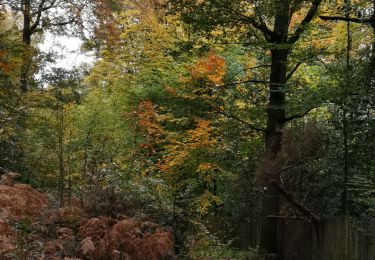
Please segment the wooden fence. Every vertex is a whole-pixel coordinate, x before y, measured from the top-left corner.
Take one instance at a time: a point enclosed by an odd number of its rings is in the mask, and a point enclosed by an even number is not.
[[[319,223],[315,224],[307,221],[296,219],[279,219],[279,225],[278,238],[279,250],[284,260],[375,260],[375,230],[371,230],[370,226],[367,234],[354,227],[349,218],[339,217],[322,219]],[[257,221],[246,221],[237,223],[236,227],[231,229],[230,236],[238,238],[233,241],[233,245],[241,249],[255,248],[260,243],[260,226]],[[213,221],[211,230],[224,230],[229,223],[226,221]]]

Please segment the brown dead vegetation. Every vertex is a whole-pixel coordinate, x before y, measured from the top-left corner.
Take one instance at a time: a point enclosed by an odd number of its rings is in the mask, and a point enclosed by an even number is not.
[[[58,224],[73,225],[77,225],[87,220],[86,215],[84,210],[80,208],[72,206],[60,208],[55,209],[51,209],[46,212],[46,215],[48,219],[47,221],[53,223]]]
[[[32,259],[103,259],[160,260],[172,259],[174,254],[174,239],[171,231],[164,229],[152,222],[144,222],[123,215],[117,218],[100,216],[90,219],[84,209],[72,206],[55,209],[50,209],[48,197],[27,185],[21,184],[15,184],[14,186],[0,185],[0,259],[12,259],[18,252],[22,252],[22,257],[28,257]],[[16,225],[21,222],[30,223],[30,233],[21,234]],[[21,246],[29,246],[27,243],[33,243],[38,246],[29,252]],[[20,240],[28,242],[24,245],[20,244]],[[82,258],[74,258],[78,256]]]
[[[0,255],[9,252],[14,251],[16,247],[14,243],[13,238],[15,236],[15,232],[14,231],[5,220],[0,218]]]
[[[152,233],[142,233],[142,224],[131,218],[125,218],[118,221],[110,218],[100,217],[91,219],[84,225],[80,227],[79,235],[82,240],[80,251],[80,256],[89,259],[123,259],[146,260],[171,259],[174,254],[174,242],[172,233],[170,231],[158,228]]]
[[[16,220],[25,219],[37,219],[40,215],[43,210],[48,207],[49,200],[46,195],[41,193],[34,189],[30,186],[25,184],[15,184],[13,187],[4,185],[0,185],[0,205],[1,215],[6,219]]]
[[[20,177],[20,174],[18,173],[12,172],[8,172],[4,174],[1,177],[0,181],[0,185],[13,186],[14,186],[14,179]]]

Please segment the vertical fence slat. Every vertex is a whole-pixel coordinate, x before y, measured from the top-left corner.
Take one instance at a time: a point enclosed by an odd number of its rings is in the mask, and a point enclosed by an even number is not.
[[[338,217],[334,218],[326,218],[315,224],[305,220],[280,218],[278,234],[279,248],[284,260],[375,260],[375,234],[371,236],[367,235],[355,228],[347,217]],[[260,239],[260,220],[240,221],[235,222],[222,218],[219,217],[209,220],[210,231],[219,234],[224,230],[232,230],[228,237],[238,237],[234,244],[235,247],[242,250],[246,250],[250,248],[255,248],[259,245]]]

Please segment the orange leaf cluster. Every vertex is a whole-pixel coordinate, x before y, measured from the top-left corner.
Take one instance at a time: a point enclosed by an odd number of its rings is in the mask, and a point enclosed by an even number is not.
[[[96,12],[98,20],[98,24],[94,31],[95,31],[96,36],[107,43],[107,47],[111,47],[119,42],[119,39],[120,33],[117,27],[113,13],[111,9],[111,4],[113,4],[113,1],[107,0],[98,0],[97,5]]]
[[[221,84],[224,76],[226,72],[225,63],[225,59],[213,53],[210,53],[207,58],[199,60],[190,68],[190,73],[193,79],[197,80],[198,79],[207,79],[213,83],[216,84]]]
[[[155,148],[156,145],[161,138],[164,132],[162,128],[158,122],[158,115],[154,107],[153,101],[144,100],[146,101],[141,101],[138,105],[137,109],[132,112],[127,114],[126,116],[135,119],[137,127],[136,131],[142,134],[146,141],[140,144],[139,143],[139,147],[148,151],[148,155],[151,156],[156,153]]]
[[[15,67],[15,64],[16,63],[7,61],[8,52],[4,51],[5,50],[0,50],[0,72],[4,74],[9,74],[14,67]]]
[[[187,131],[188,137],[187,142],[188,140],[188,142],[192,148],[208,148],[215,144],[216,144],[216,140],[211,138],[212,129],[211,122],[208,120],[198,119],[197,122],[197,126],[195,129]]]
[[[211,137],[213,128],[212,130],[211,122],[207,120],[198,119],[196,123],[196,128],[191,130],[187,130],[187,137],[182,142],[172,139],[171,144],[166,147],[167,155],[162,162],[160,162],[158,166],[161,171],[166,172],[173,172],[173,167],[178,167],[184,164],[186,160],[189,156],[191,152],[199,150],[208,150],[212,148],[218,141]]]
[[[163,131],[162,130],[157,124],[157,114],[151,101],[143,101],[139,103],[136,113],[137,113],[138,121],[138,125],[143,129],[149,134],[151,135],[155,135]]]
[[[293,14],[290,22],[289,27],[291,31],[295,31],[300,25],[301,21],[302,21],[306,14],[306,11],[304,10],[297,12]]]

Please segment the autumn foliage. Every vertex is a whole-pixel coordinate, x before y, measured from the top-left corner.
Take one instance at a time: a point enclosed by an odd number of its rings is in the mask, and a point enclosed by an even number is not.
[[[30,186],[25,184],[16,184],[12,187],[13,186],[0,185],[0,202],[1,214],[6,218],[17,220],[28,218],[37,219],[43,209],[47,208],[48,204],[48,197],[34,189]]]
[[[211,52],[207,56],[206,58],[202,58],[198,60],[190,66],[188,66],[188,70],[189,74],[187,77],[182,77],[181,80],[183,82],[191,82],[197,81],[202,82],[202,81],[210,83],[216,85],[222,84],[224,77],[226,73],[226,64],[225,59],[215,53]]]
[[[81,257],[92,259],[126,259],[145,260],[169,259],[173,257],[174,253],[173,245],[174,245],[172,232],[159,228],[152,232],[145,227],[149,224],[142,224],[131,218],[125,218],[118,221],[114,219],[103,217],[91,219],[84,225],[79,228],[79,236],[82,240],[80,250]]]
[[[5,74],[5,75],[9,73],[14,67],[14,64],[11,63],[7,61],[7,57],[8,55],[6,51],[2,50],[0,50],[0,73]]]
[[[144,154],[151,156],[156,153],[156,147],[161,139],[164,133],[164,131],[158,122],[159,117],[152,101],[148,100],[140,101],[138,105],[134,110],[130,112],[125,114],[126,118],[131,120],[136,124],[132,125],[134,131],[138,133],[143,137],[142,141],[138,145]]]
[[[208,58],[198,60],[190,69],[190,72],[193,79],[203,79],[205,78],[215,84],[219,84],[223,82],[222,81],[226,71],[225,68],[225,62],[224,58],[220,57],[220,56],[213,53],[211,53],[206,57]]]
[[[50,207],[48,197],[27,185],[23,184],[16,184],[12,186],[0,185],[0,205],[2,210],[0,217],[0,259],[14,259],[15,256],[30,259],[37,256],[43,259],[66,259],[79,256],[85,259],[123,259],[146,260],[171,259],[174,254],[174,240],[172,232],[152,222],[142,222],[126,216],[115,218],[101,216],[89,219],[84,209],[72,206],[54,209]]]
[[[15,236],[15,232],[6,221],[2,218],[0,218],[0,256],[4,253],[6,253],[15,250],[16,247],[13,240],[11,239]]]

